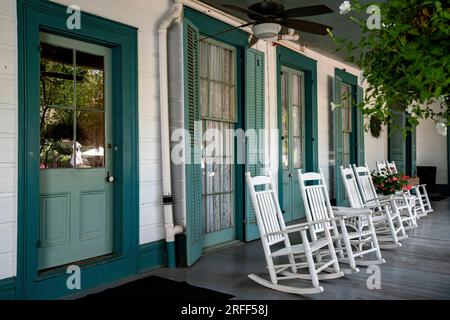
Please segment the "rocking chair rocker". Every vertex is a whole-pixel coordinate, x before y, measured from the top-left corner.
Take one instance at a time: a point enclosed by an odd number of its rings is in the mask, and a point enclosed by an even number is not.
[[[270,281],[251,273],[248,278],[268,288],[288,293],[299,294],[311,294],[323,292],[323,287],[319,285],[319,280],[339,278],[345,276],[339,266],[328,225],[332,219],[328,219],[294,225],[286,227],[278,201],[278,197],[275,190],[271,176],[260,176],[252,177],[247,171],[246,179],[259,230],[265,257],[270,277]],[[295,287],[277,284],[280,280],[300,279],[311,280],[313,286],[308,288]],[[310,242],[307,235],[308,228],[318,224],[324,227],[324,236]],[[329,259],[325,262],[315,261],[314,256],[319,250],[323,251],[328,248]],[[302,243],[291,245],[289,234],[300,233]],[[299,269],[307,269],[308,273],[300,273]],[[279,262],[283,257],[287,262]],[[321,271],[331,272],[326,274]]]
[[[398,241],[408,238],[405,232],[399,213],[395,211],[394,198],[389,198],[371,202],[364,203],[353,171],[351,168],[344,168],[342,165],[340,168],[342,177],[350,205],[354,208],[366,208],[371,210],[372,214],[372,219],[376,232],[380,249],[391,249],[401,247],[401,243]]]
[[[366,266],[384,263],[381,254],[372,220],[370,209],[356,209],[348,207],[331,207],[324,176],[322,170],[318,173],[302,173],[300,168],[298,174],[299,184],[307,219],[309,221],[317,221],[325,219],[332,219],[336,216],[345,218],[339,221],[339,230],[336,221],[332,220],[328,227],[332,232],[332,237],[335,242],[335,247],[339,257],[339,262],[347,263],[354,272],[359,271],[356,267],[356,265]],[[309,228],[312,240],[315,241],[320,234],[324,232],[322,225],[315,225]],[[373,252],[376,254],[376,260],[368,260],[362,257]],[[365,244],[369,245],[368,249],[362,250]],[[344,242],[345,250],[342,246],[341,240]]]

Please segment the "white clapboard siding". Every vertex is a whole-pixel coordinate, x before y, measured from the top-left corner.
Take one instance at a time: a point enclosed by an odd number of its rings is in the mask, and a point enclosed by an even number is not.
[[[16,0],[2,0],[0,3],[0,280],[15,276],[16,272],[17,210],[16,211],[17,161],[17,43]]]

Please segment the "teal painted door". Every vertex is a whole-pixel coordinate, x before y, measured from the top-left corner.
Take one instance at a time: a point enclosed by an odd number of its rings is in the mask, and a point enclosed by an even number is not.
[[[281,73],[281,139],[280,143],[281,159],[282,191],[281,208],[286,221],[290,221],[304,217],[304,211],[299,189],[297,170],[305,168],[305,112],[304,108],[305,104],[304,89],[305,84],[303,72],[282,66]]]
[[[336,69],[333,90],[333,101],[338,107],[334,109],[333,113],[334,141],[334,155],[335,159],[334,174],[335,183],[334,184],[334,198],[337,204],[345,206],[348,205],[345,190],[340,173],[340,166],[348,167],[349,165],[356,164],[361,166],[365,165],[365,160],[364,137],[365,132],[364,125],[364,118],[361,110],[364,94],[363,88],[357,85],[357,78],[354,76],[340,69]]]
[[[247,141],[246,146],[246,172],[250,172],[252,176],[265,175],[264,168],[264,136],[260,134],[259,130],[264,129],[264,117],[265,113],[264,106],[264,53],[254,49],[248,49],[246,60],[246,106],[245,113],[246,123],[245,127],[248,133],[252,130],[256,133],[255,138],[258,141]],[[254,210],[251,204],[250,197],[247,186],[245,186],[246,201],[245,216],[245,240],[248,241],[254,240],[260,237]]]
[[[408,122],[408,115],[406,114],[394,113],[393,124],[389,128],[389,135],[388,148],[389,152],[388,156],[390,161],[395,161],[398,171],[407,175],[416,175],[416,130],[415,126],[411,127],[404,136],[402,131],[411,125]]]
[[[113,181],[106,181],[113,178],[112,106],[111,101],[111,49],[41,32],[40,91],[40,229],[38,248],[39,252],[39,271],[96,257],[107,255],[113,253],[113,209],[112,205]]]

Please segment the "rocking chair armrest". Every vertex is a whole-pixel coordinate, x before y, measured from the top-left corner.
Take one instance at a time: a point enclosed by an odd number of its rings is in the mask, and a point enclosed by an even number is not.
[[[265,234],[266,237],[271,236],[284,235],[296,232],[299,232],[307,230],[309,226],[301,224],[297,224],[299,225],[295,225],[288,227],[284,230],[269,233]]]
[[[330,218],[318,220],[306,222],[298,224],[287,226],[286,229],[289,229],[304,226],[308,227],[312,225],[319,224],[323,224],[327,222],[336,221],[338,221],[343,219],[346,217],[341,216],[339,217]]]
[[[372,200],[368,202],[367,201],[364,205],[365,208],[375,208],[381,206],[385,206],[390,204],[393,199],[394,201],[394,197],[391,196],[391,197],[378,200]]]
[[[347,218],[360,216],[364,215],[368,216],[372,214],[371,210],[366,208],[360,208],[342,207],[332,207],[333,213],[336,215],[343,216]]]

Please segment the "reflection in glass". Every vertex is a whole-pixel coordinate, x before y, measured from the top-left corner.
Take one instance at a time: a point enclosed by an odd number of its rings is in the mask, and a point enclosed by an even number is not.
[[[77,94],[77,109],[94,109],[103,110],[104,106],[104,72],[103,57],[80,52],[76,52],[77,76],[76,88]]]
[[[59,106],[72,107],[73,104],[74,88],[73,50],[54,46],[42,42],[41,47],[41,57],[40,68],[41,72],[40,77],[40,106]]]
[[[104,149],[105,143],[104,82],[104,58],[102,57],[55,46],[45,43],[41,43],[40,82],[40,169],[69,168],[91,168],[104,167],[105,163]]]
[[[77,117],[77,142],[80,143],[81,157],[81,163],[77,161],[77,168],[97,168],[104,167],[104,139],[105,141],[104,132],[104,125],[105,121],[103,112],[87,111],[79,111]]]
[[[73,143],[73,111],[69,109],[41,107],[40,140],[40,169],[61,168],[68,168],[72,167],[71,160],[74,146]]]

